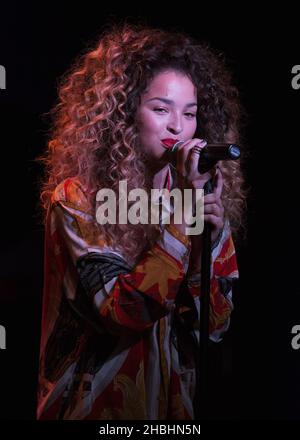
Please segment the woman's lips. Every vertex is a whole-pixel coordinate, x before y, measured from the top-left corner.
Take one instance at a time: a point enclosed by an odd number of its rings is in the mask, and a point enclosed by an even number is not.
[[[171,149],[175,144],[176,143],[178,142],[178,139],[164,139],[161,141],[164,146],[168,149]]]

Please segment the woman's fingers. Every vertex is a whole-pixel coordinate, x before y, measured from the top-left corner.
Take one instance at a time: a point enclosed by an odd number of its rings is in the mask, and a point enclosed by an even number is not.
[[[224,209],[221,198],[217,198],[213,192],[212,194],[204,195],[204,205],[205,207],[210,205],[212,204],[216,204],[221,210],[223,214],[224,210]]]
[[[194,144],[194,142],[189,145],[188,150],[188,155],[187,157],[188,159],[186,163],[186,168],[191,181],[200,176],[205,177],[199,173],[198,169],[198,165],[201,152],[201,151],[205,146],[207,144],[206,141],[200,140],[202,142]]]
[[[187,141],[178,147],[177,154],[177,171],[185,178],[190,182],[191,182],[197,179],[203,179],[205,175],[201,175],[198,170],[198,164],[201,151],[206,145],[206,141],[199,139],[195,138]]]
[[[207,222],[211,223],[213,226],[219,230],[223,228],[223,219],[215,215],[211,214],[204,214],[204,221]]]
[[[210,193],[204,196],[204,202],[208,204],[215,203],[219,203],[221,199],[216,197],[217,196],[213,193]]]
[[[223,211],[220,206],[215,203],[211,204],[204,204],[204,213],[207,214],[211,214],[215,215],[219,217],[222,217],[223,215]]]

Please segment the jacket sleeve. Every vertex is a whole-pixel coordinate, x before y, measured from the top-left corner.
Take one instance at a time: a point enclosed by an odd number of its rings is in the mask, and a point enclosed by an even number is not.
[[[99,328],[103,325],[105,329],[114,334],[119,334],[126,329],[140,332],[152,326],[154,322],[166,315],[173,306],[177,292],[187,270],[190,250],[190,240],[170,225],[166,226],[159,239],[151,249],[143,253],[138,263],[133,267],[123,257],[120,251],[107,245],[101,236],[94,218],[86,212],[83,205],[76,203],[69,199],[63,200],[54,200],[51,209],[51,232],[57,268],[64,286],[64,292],[74,310]]]
[[[228,220],[226,220],[224,227],[216,243],[212,246],[211,261],[211,281],[210,304],[210,316],[209,321],[210,335],[210,339],[216,342],[220,341],[224,332],[228,329],[230,322],[230,316],[233,309],[232,296],[232,291],[234,280],[238,279],[238,270],[235,249]],[[188,281],[187,279],[188,288],[193,297],[199,314],[201,301],[199,301],[199,294],[201,287],[201,272],[188,275]]]

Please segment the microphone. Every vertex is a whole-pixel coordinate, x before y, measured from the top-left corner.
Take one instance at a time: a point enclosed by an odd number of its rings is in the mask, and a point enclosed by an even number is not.
[[[209,143],[202,149],[200,155],[199,154],[198,170],[200,173],[204,173],[210,170],[218,161],[223,160],[236,160],[240,158],[240,149],[238,145],[231,143]],[[177,151],[178,147],[184,143],[183,141],[174,141],[173,146],[168,145],[168,150],[169,160],[176,168],[177,156]]]

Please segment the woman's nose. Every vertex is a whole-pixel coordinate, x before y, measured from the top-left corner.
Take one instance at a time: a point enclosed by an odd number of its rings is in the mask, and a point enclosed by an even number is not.
[[[180,117],[179,116],[175,116],[171,118],[168,123],[168,127],[167,127],[170,132],[174,134],[179,134],[182,130],[182,122]]]

